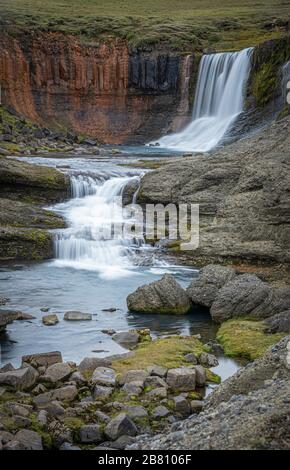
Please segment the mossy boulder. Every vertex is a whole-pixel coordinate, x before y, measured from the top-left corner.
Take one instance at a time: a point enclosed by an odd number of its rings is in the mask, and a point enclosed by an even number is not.
[[[11,227],[0,227],[0,260],[18,259],[25,260],[38,260],[53,258],[53,238],[51,234],[44,230],[38,229],[19,228]]]

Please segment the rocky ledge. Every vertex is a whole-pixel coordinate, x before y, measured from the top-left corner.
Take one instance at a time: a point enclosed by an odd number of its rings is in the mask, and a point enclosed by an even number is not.
[[[209,155],[195,155],[179,159],[145,175],[142,179],[136,202],[143,203],[173,203],[200,204],[200,244],[197,250],[191,252],[179,251],[174,245],[174,254],[179,256],[180,260],[195,265],[204,265],[210,262],[224,262],[228,261],[268,263],[288,263],[290,258],[289,216],[290,212],[289,201],[290,175],[289,165],[290,125],[290,116],[278,121],[254,134]]]
[[[172,424],[171,431],[153,437],[144,435],[137,438],[137,442],[126,449],[173,450],[177,449],[206,450],[289,449],[290,427],[289,413],[290,367],[290,337],[288,336],[274,346],[261,358],[249,364],[214,390],[212,394],[205,400],[203,411],[197,415],[193,415],[184,421]]]
[[[52,234],[47,230],[66,227],[63,219],[51,211],[42,209],[40,205],[62,199],[67,196],[70,184],[68,178],[62,173],[52,168],[33,165],[5,157],[0,157],[0,182],[1,186],[0,195],[0,260],[23,259],[44,259],[52,257],[53,251]]]

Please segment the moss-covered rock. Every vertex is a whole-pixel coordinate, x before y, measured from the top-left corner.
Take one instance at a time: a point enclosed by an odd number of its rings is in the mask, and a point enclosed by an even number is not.
[[[244,357],[253,360],[263,355],[269,347],[279,341],[285,334],[282,333],[270,334],[265,333],[265,324],[260,321],[253,321],[241,319],[236,319],[234,320],[229,320],[222,324],[222,325],[218,331],[217,336],[218,341],[223,345],[225,354],[231,357]]]
[[[23,260],[37,260],[48,259],[53,256],[53,236],[48,232],[41,229],[18,228],[12,227],[0,227],[0,260],[20,259]]]

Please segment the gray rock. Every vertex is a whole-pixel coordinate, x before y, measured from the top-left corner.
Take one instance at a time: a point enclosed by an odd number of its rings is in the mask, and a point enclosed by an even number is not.
[[[153,364],[155,365],[153,365],[148,367],[147,369],[150,375],[153,376],[158,376],[162,378],[165,378],[167,374],[167,371],[168,369],[162,366]]]
[[[287,310],[287,311],[274,315],[266,319],[264,322],[266,325],[266,331],[269,333],[279,333],[281,332],[290,333],[290,310]]]
[[[64,316],[64,320],[69,321],[85,321],[92,320],[92,315],[88,313],[84,313],[79,311],[67,311]]]
[[[81,450],[81,448],[72,444],[68,442],[64,442],[64,444],[63,442],[59,448],[59,450],[64,451],[76,451]]]
[[[209,368],[214,367],[216,367],[219,363],[217,357],[212,354],[203,352],[203,353],[200,354],[199,359],[199,363],[205,367]]]
[[[9,386],[15,390],[27,390],[31,388],[35,383],[38,377],[38,372],[32,367],[30,366],[28,367],[11,371],[5,372],[0,373],[0,384]]]
[[[92,372],[98,367],[106,367],[111,365],[111,361],[105,358],[85,357],[81,362],[78,367],[78,370],[83,373],[86,372]]]
[[[206,372],[203,366],[201,365],[197,365],[194,367],[196,374],[196,385],[199,387],[204,387],[206,383]]]
[[[61,404],[60,402],[56,400],[53,400],[49,402],[44,406],[44,411],[51,417],[58,418],[56,417],[63,416],[65,413],[65,409]]]
[[[132,382],[136,383],[137,381],[140,385],[144,386],[144,383],[149,374],[147,371],[141,369],[139,370],[130,370],[128,371],[120,377],[119,382],[120,385],[124,385],[124,384]]]
[[[138,396],[142,393],[143,389],[143,382],[128,382],[130,383],[125,383],[123,387],[122,386],[122,391],[126,392],[129,396]]]
[[[192,400],[190,403],[192,413],[196,413],[201,412],[204,406],[204,402],[200,400]]]
[[[137,433],[137,429],[133,421],[124,413],[121,413],[111,420],[105,428],[105,433],[108,438],[115,441],[122,435],[135,436]]]
[[[111,445],[112,445],[114,449],[122,450],[126,448],[127,446],[132,444],[135,442],[135,438],[131,436],[126,435],[122,435],[115,441],[113,441]]]
[[[24,363],[28,363],[35,367],[43,366],[47,367],[53,364],[62,362],[62,357],[61,352],[57,351],[52,351],[54,352],[49,352],[36,354],[26,355],[22,357],[22,364]]]
[[[42,427],[46,427],[48,420],[47,421],[47,416],[48,414],[46,410],[40,410],[37,416],[37,420]]]
[[[172,275],[165,274],[161,279],[150,284],[139,287],[136,291],[127,297],[127,305],[129,310],[132,311],[144,313],[157,313],[180,314],[184,314],[189,312],[191,305],[189,298],[185,291],[176,281]]]
[[[189,353],[184,356],[185,360],[193,364],[198,364],[198,360],[197,356],[193,353]]]
[[[42,438],[41,437],[37,432],[29,430],[23,429],[19,431],[18,431],[11,442],[18,443],[19,443],[20,448],[24,450],[43,450],[42,442]]]
[[[110,368],[104,367],[97,367],[94,371],[92,376],[91,379],[91,383],[95,385],[97,385],[96,384],[110,387],[110,386],[114,387],[116,384],[116,374],[114,370]]]
[[[112,335],[112,339],[123,347],[129,349],[134,347],[138,344],[140,337],[141,336],[137,333],[132,331],[127,331],[129,332],[122,332],[116,333]]]
[[[18,319],[18,316],[19,312],[18,311],[6,310],[1,309],[0,312],[0,331],[1,331],[5,330],[6,326],[14,321]]]
[[[59,321],[58,316],[54,314],[49,314],[51,315],[44,315],[42,318],[42,323],[47,326],[52,326],[58,323]]]
[[[154,408],[152,415],[155,419],[161,419],[167,417],[170,413],[170,411],[165,406],[161,405]]]
[[[79,432],[80,438],[80,442],[83,443],[97,443],[95,444],[102,442],[103,438],[102,432],[100,426],[96,424],[88,424],[81,427]]]
[[[193,368],[185,367],[180,367],[182,368],[170,369],[168,370],[167,377],[166,381],[169,387],[174,391],[191,391],[195,389],[196,381],[196,373]]]
[[[124,408],[124,412],[133,420],[137,418],[143,418],[148,416],[148,412],[147,411],[143,406],[137,405],[129,405]]]
[[[10,363],[5,364],[3,367],[0,368],[0,373],[3,372],[7,372],[15,370],[14,366]]]
[[[38,395],[42,393],[44,393],[48,390],[47,389],[43,384],[37,384],[36,387],[34,387],[32,391],[33,395]]]
[[[75,382],[79,385],[82,385],[86,383],[87,381],[84,377],[82,373],[78,371],[74,371],[70,377],[70,381],[74,381]]]
[[[7,409],[10,415],[18,415],[24,417],[28,417],[31,412],[33,411],[33,407],[29,405],[22,405],[18,403],[11,402],[7,402],[5,405],[5,409]]]
[[[13,434],[7,431],[1,430],[0,433],[0,442],[4,445],[6,445],[9,441],[13,440]]]
[[[189,415],[191,411],[190,403],[189,402],[184,396],[180,395],[173,398],[174,408],[175,412],[180,415],[180,416],[185,417]]]
[[[93,398],[96,400],[105,400],[110,397],[113,392],[113,388],[111,387],[99,385],[95,385],[93,393]]]
[[[17,415],[14,415],[13,418],[15,425],[17,429],[22,428],[26,428],[31,426],[32,422],[29,418]]]
[[[165,387],[167,388],[167,384],[163,378],[156,376],[150,376],[146,378],[144,385],[146,387],[152,387],[156,388]]]
[[[106,423],[106,424],[110,421],[110,417],[101,411],[97,410],[95,413],[96,418],[102,423]]]
[[[63,381],[67,379],[70,375],[72,371],[70,366],[66,363],[59,363],[51,365],[47,368],[45,374],[40,379],[51,383],[55,383],[59,381]]]
[[[74,400],[76,397],[78,393],[77,387],[74,385],[66,385],[68,386],[61,387],[36,396],[33,398],[33,402],[36,406],[40,406],[47,405],[47,403],[54,400],[61,401],[69,402]]]
[[[201,305],[206,307],[210,307],[214,301],[220,288],[224,286],[225,284],[236,276],[234,269],[226,267],[219,265],[208,265],[200,270],[199,277],[193,280],[187,289],[187,293],[194,304]]]
[[[167,396],[167,389],[164,387],[157,387],[159,388],[155,388],[146,393],[147,396],[154,398],[166,398]]]

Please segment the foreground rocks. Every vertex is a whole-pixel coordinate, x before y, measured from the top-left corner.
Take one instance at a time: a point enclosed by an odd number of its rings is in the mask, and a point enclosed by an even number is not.
[[[290,337],[288,336],[277,345],[273,347],[261,358],[243,368],[217,388],[204,402],[204,411],[197,415],[192,415],[189,419],[172,425],[171,431],[153,437],[146,435],[138,437],[136,443],[126,448],[130,450],[134,449],[191,450],[198,450],[279,449],[289,449],[290,424],[289,419],[290,361]]]
[[[0,407],[0,443],[3,449],[70,449],[72,445],[84,450],[94,444],[101,448],[122,449],[135,442],[136,436],[148,432],[153,434],[179,419],[184,419],[192,413],[200,412],[203,406],[202,397],[207,380],[207,370],[199,364],[190,364],[170,369],[160,365],[152,363],[145,368],[135,369],[128,369],[120,373],[118,368],[122,367],[122,361],[110,363],[108,359],[85,358],[79,365],[69,362],[63,362],[59,352],[26,355],[22,359],[22,368],[16,370],[9,364],[0,371],[1,402]],[[193,342],[198,346],[200,352],[197,356],[197,362],[204,348],[195,338]],[[148,348],[153,346],[153,341],[148,343]]]
[[[127,297],[127,306],[130,311],[146,313],[183,314],[188,313],[191,307],[190,300],[186,293],[176,281],[172,275],[166,274],[159,280],[151,283],[151,284],[140,287],[133,293]]]

